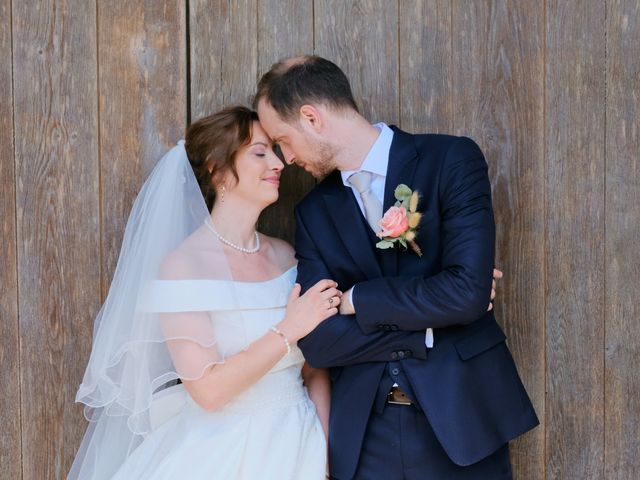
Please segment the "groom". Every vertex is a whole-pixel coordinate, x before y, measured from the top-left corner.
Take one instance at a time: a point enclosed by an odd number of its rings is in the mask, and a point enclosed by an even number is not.
[[[333,278],[344,292],[339,314],[325,321],[298,343],[312,367],[329,368],[332,381],[329,451],[332,479],[511,479],[508,442],[539,424],[516,369],[503,333],[487,305],[492,286],[495,234],[487,165],[479,147],[469,138],[443,135],[414,135],[381,123],[372,125],[358,113],[347,77],[334,63],[314,55],[284,60],[274,65],[260,80],[255,102],[263,128],[280,148],[287,163],[299,165],[323,181],[296,207],[298,280],[304,291],[322,278]],[[421,214],[415,239],[422,255],[395,242],[391,248],[378,248],[381,218],[397,202],[394,193],[401,183],[421,195],[416,212]],[[393,209],[384,219],[385,231],[406,229],[402,212]]]

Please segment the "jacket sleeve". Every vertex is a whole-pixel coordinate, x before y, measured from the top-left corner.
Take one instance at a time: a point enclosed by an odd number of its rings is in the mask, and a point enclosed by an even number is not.
[[[495,230],[491,199],[491,189],[485,159],[479,147],[470,139],[462,137],[452,143],[445,157],[438,186],[442,221],[443,248],[442,259],[442,269],[438,274],[427,277],[385,277],[358,283],[352,292],[357,322],[364,333],[379,331],[379,324],[390,324],[402,331],[420,331],[424,329],[471,323],[485,315],[490,299],[494,258]]]
[[[354,316],[337,314],[324,321],[309,334],[297,342],[307,361],[314,368],[326,368],[344,366],[368,362],[383,362],[390,361],[394,352],[403,351],[405,356],[426,359],[425,332],[381,332],[377,331],[367,334],[362,331],[356,322]],[[296,256],[298,260],[298,280],[304,292],[320,280],[331,278],[330,272],[318,252],[313,240],[304,224],[297,207],[295,213],[297,225],[296,234]]]

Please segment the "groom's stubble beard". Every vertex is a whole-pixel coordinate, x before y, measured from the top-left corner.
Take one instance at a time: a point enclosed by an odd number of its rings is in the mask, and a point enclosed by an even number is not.
[[[312,151],[315,151],[315,155],[310,163],[312,167],[311,174],[317,179],[322,179],[337,169],[336,160],[338,149],[327,142],[318,141],[312,146]]]

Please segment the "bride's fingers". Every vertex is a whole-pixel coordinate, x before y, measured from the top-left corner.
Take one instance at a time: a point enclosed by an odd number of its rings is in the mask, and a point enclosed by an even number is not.
[[[330,298],[333,297],[339,297],[343,294],[341,292],[335,288],[330,288],[320,293],[320,297],[325,300]]]
[[[289,295],[288,303],[292,302],[292,301],[297,299],[300,295],[301,290],[301,286],[299,283],[295,283],[295,284],[291,291]]]
[[[324,319],[325,319],[337,314],[339,310],[337,309],[339,308],[332,307],[332,308],[325,310]]]
[[[341,302],[341,298],[337,296],[333,296],[326,300],[328,307],[328,308],[337,307],[339,306]]]
[[[318,292],[322,292],[330,288],[334,288],[337,287],[337,283],[335,281],[326,279],[325,280],[321,280],[316,283],[311,289]]]

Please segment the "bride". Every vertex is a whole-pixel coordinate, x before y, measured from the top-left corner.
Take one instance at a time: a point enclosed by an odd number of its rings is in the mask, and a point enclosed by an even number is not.
[[[254,230],[261,210],[278,199],[279,179],[283,166],[254,112],[243,107],[232,107],[196,122],[187,129],[186,138],[160,159],[137,198],[128,221],[118,264],[106,301],[96,319],[91,356],[76,399],[84,404],[89,426],[68,477],[72,479],[325,479],[329,397],[328,373],[307,366],[296,342],[337,311],[341,295],[335,282],[324,279],[300,297],[293,249],[284,241],[266,236]]]

